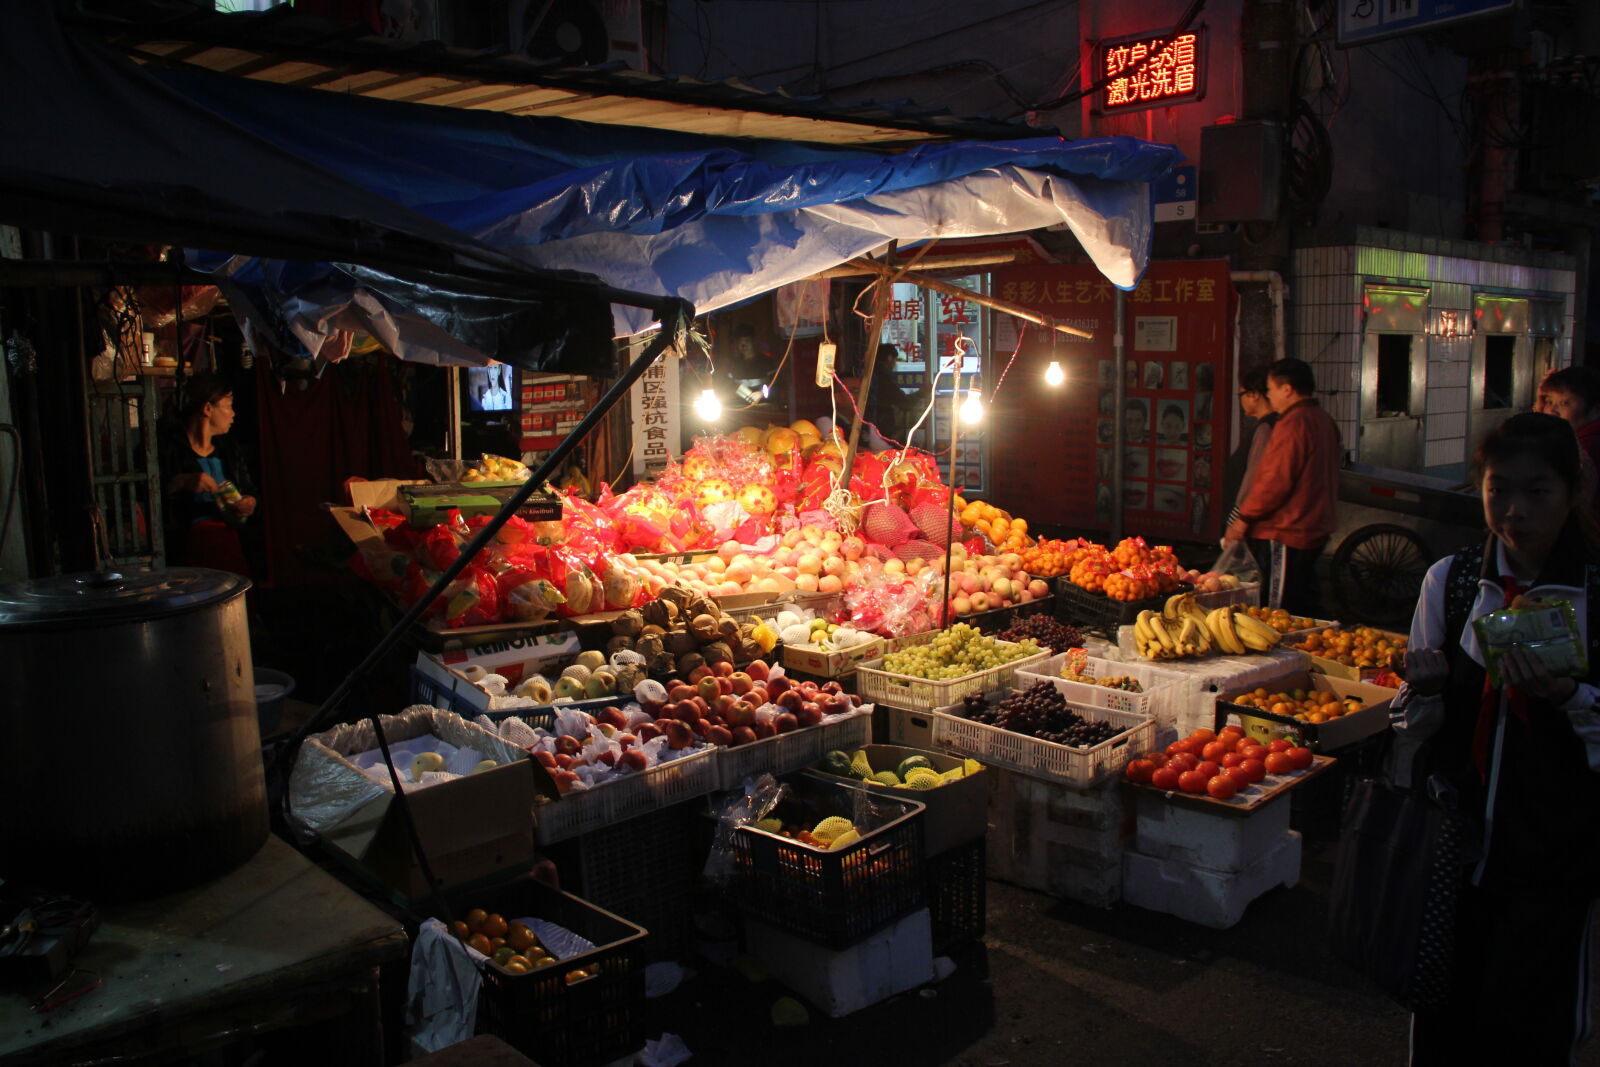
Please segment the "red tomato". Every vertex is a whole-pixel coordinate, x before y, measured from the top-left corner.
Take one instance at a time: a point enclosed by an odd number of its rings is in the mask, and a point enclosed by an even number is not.
[[[1265,760],[1265,771],[1271,775],[1284,775],[1294,771],[1294,765],[1291,759],[1283,752],[1271,752]]]
[[[1202,728],[1192,732],[1189,738],[1190,742],[1199,742],[1201,746],[1208,744],[1216,740],[1216,735],[1214,731]]]
[[[1186,752],[1172,757],[1165,766],[1170,767],[1179,773],[1196,768],[1199,761],[1194,754]]]
[[[1178,789],[1180,774],[1170,764],[1156,769],[1152,775],[1151,784],[1159,789],[1168,790]]]
[[[1210,796],[1219,800],[1226,800],[1234,796],[1239,786],[1229,774],[1219,774],[1214,776],[1207,782],[1206,789]]]
[[[1226,768],[1223,773],[1233,779],[1238,789],[1243,789],[1253,783],[1249,773],[1242,764]]]
[[[1234,737],[1242,740],[1245,733],[1244,728],[1236,724],[1231,724],[1224,727],[1219,734],[1219,738]]]
[[[1201,754],[1203,759],[1207,761],[1218,761],[1230,752],[1230,746],[1221,740],[1217,740],[1205,745]]]
[[[1236,750],[1246,759],[1253,759],[1264,760],[1269,750],[1264,746],[1253,743],[1240,745]]]
[[[1266,767],[1262,760],[1253,758],[1246,758],[1238,767],[1245,772],[1251,784],[1261,782],[1266,775]]]
[[[1153,762],[1145,759],[1136,759],[1129,763],[1125,772],[1127,778],[1135,782],[1144,783],[1149,783],[1157,767]]]
[[[1285,738],[1277,738],[1268,743],[1268,748],[1269,752],[1282,752],[1294,746],[1292,742]]]
[[[1157,767],[1163,766],[1168,760],[1168,755],[1163,752],[1147,752],[1138,758],[1150,761]]]
[[[1207,760],[1197,764],[1193,769],[1206,775],[1207,779],[1213,777],[1220,772],[1220,767],[1215,761]]]
[[[1180,774],[1178,782],[1179,788],[1185,792],[1192,793],[1202,793],[1206,791],[1208,777],[1198,770],[1191,770]]]
[[[1218,762],[1221,767],[1225,770],[1235,767],[1243,762],[1244,757],[1240,755],[1237,751],[1230,751],[1223,756]]]
[[[1284,753],[1290,760],[1295,770],[1301,770],[1310,767],[1314,760],[1314,755],[1311,749],[1302,746],[1288,748]]]
[[[1166,747],[1165,752],[1169,757],[1184,754],[1192,751],[1193,747],[1192,742],[1188,739],[1182,739],[1171,743]]]

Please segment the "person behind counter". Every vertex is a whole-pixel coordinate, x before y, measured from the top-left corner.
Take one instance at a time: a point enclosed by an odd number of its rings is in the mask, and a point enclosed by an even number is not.
[[[185,380],[176,425],[163,435],[160,464],[164,480],[163,491],[167,561],[169,565],[209,567],[251,577],[251,570],[238,529],[258,509],[253,480],[238,444],[228,436],[234,422],[233,389],[218,375],[203,372]]]
[[[1600,658],[1591,653],[1582,678],[1553,674],[1533,650],[1515,647],[1501,658],[1502,687],[1486,681],[1485,656],[1471,622],[1523,595],[1572,603],[1580,632],[1593,642],[1600,583],[1600,556],[1585,533],[1581,510],[1582,473],[1576,436],[1568,424],[1542,412],[1515,415],[1485,436],[1473,461],[1490,537],[1434,564],[1426,574],[1400,670],[1405,680],[1390,712],[1396,732],[1397,784],[1426,783],[1437,793],[1447,786],[1482,836],[1477,864],[1463,872],[1455,921],[1453,983],[1447,1004],[1412,1015],[1412,1064],[1475,1062],[1484,1049],[1514,1048],[1524,1063],[1570,1063],[1586,1037],[1592,996],[1589,963],[1594,902],[1600,891],[1600,853],[1590,846],[1600,830]]]

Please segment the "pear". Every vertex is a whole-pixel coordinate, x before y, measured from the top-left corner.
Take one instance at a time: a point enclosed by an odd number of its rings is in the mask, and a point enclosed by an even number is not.
[[[565,675],[557,681],[554,692],[555,698],[584,699],[586,694],[585,687],[585,682],[581,681],[574,677]]]
[[[576,659],[576,663],[585,667],[592,672],[606,665],[605,653],[595,650],[587,650],[580,653]]]
[[[412,782],[420,782],[422,776],[425,772],[434,771],[442,771],[446,764],[442,756],[436,752],[425,752],[417,755],[412,762],[410,773]]]

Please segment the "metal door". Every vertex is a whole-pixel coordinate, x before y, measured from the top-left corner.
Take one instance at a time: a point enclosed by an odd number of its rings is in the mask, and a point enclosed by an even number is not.
[[[1357,446],[1358,461],[1375,466],[1415,471],[1421,469],[1424,456],[1424,421],[1427,384],[1427,346],[1426,323],[1429,294],[1427,290],[1368,285],[1364,295],[1365,321],[1363,335],[1360,404],[1360,437]]]
[[[1474,447],[1487,433],[1513,414],[1532,409],[1536,385],[1529,332],[1529,303],[1528,299],[1474,294],[1475,331],[1473,336],[1468,401],[1468,447]]]

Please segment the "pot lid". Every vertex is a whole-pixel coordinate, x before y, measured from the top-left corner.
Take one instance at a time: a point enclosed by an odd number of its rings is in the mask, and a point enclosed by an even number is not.
[[[64,624],[104,624],[136,621],[181,613],[228,601],[247,590],[251,583],[241,576],[218,570],[195,568],[173,568],[161,571],[129,573],[111,571],[70,574],[0,586],[0,628]]]

